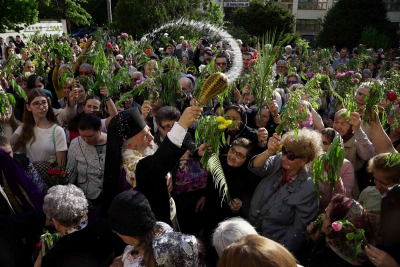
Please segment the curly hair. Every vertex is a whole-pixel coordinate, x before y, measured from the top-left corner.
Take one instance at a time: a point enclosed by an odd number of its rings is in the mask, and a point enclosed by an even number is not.
[[[49,220],[53,218],[65,227],[70,227],[79,224],[83,218],[87,215],[88,211],[88,203],[86,198],[82,190],[74,185],[70,184],[64,186],[60,185],[54,186],[49,189],[47,194],[44,200],[43,210]]]
[[[317,157],[323,153],[322,141],[322,137],[321,133],[317,132],[318,131],[310,130],[305,128],[298,131],[297,142],[296,139],[295,132],[291,131],[283,135],[281,143],[285,147],[287,151],[291,151],[297,155],[307,159],[306,169],[308,169]]]
[[[399,164],[392,166],[388,166],[389,158],[387,157],[391,154],[389,153],[383,153],[373,157],[373,158],[369,160],[367,168],[368,172],[369,172],[373,173],[376,169],[384,173],[385,177],[392,181],[394,183],[399,183],[400,181],[399,175],[400,171],[400,166]]]

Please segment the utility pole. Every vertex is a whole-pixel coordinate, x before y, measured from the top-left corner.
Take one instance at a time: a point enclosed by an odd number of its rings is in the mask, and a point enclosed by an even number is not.
[[[108,21],[108,25],[111,25],[112,21],[112,15],[111,4],[111,0],[107,0],[107,5]]]

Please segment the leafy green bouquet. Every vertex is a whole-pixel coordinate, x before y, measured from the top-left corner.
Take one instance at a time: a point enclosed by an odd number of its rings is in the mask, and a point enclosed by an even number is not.
[[[233,202],[228,190],[228,187],[219,158],[219,151],[221,146],[225,145],[225,141],[224,130],[232,124],[232,120],[225,120],[225,118],[221,116],[217,117],[213,116],[201,117],[195,134],[196,146],[197,146],[200,140],[204,141],[207,147],[205,150],[201,160],[201,164],[205,170],[210,170],[213,177],[214,183],[219,190],[221,197],[229,203]]]
[[[345,156],[345,151],[341,144],[341,137],[339,136],[334,139],[332,143],[329,147],[327,152],[316,158],[313,165],[313,179],[318,197],[322,197],[321,196],[319,185],[319,181],[323,184],[329,184],[330,188],[330,192],[332,192],[339,177],[339,172],[343,164]],[[324,174],[325,170],[327,173],[326,179],[324,179]]]

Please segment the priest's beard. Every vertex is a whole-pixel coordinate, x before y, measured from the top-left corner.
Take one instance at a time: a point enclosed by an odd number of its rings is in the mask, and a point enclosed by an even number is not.
[[[138,147],[136,150],[146,156],[150,156],[154,154],[158,148],[158,146],[152,141],[145,147]]]

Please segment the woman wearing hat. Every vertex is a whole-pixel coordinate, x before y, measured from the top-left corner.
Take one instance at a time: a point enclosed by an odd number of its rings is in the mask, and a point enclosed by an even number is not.
[[[125,267],[150,266],[164,267],[181,266],[188,266],[192,267],[203,266],[202,261],[203,254],[201,245],[194,236],[174,232],[170,226],[162,222],[157,222],[149,203],[145,196],[139,192],[131,190],[117,195],[114,199],[108,211],[108,220],[111,228],[128,246],[122,256],[114,260],[115,266],[117,266],[117,261]]]

